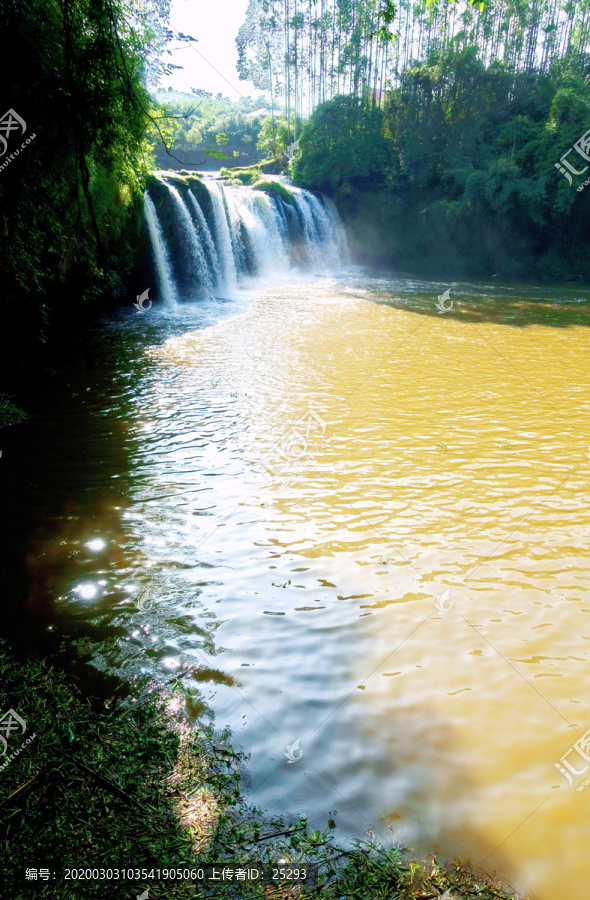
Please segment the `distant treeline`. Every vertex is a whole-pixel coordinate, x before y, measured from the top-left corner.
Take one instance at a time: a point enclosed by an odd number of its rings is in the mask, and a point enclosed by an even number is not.
[[[291,166],[297,184],[331,194],[347,216],[352,243],[363,260],[430,274],[481,277],[496,275],[524,280],[546,279],[590,281],[590,201],[588,189],[579,191],[590,172],[590,54],[575,52],[529,72],[496,62],[486,65],[477,46],[435,51],[403,72],[399,86],[388,92],[379,106],[371,97],[341,96],[318,106],[303,129],[299,155]]]
[[[339,96],[353,96],[379,103],[387,91],[400,85],[406,69],[437,55],[459,54],[476,45],[480,59],[486,66],[496,63],[513,71],[546,73],[554,58],[583,58],[590,50],[590,0],[272,0],[249,0],[244,23],[236,36],[240,77],[252,81],[257,88],[271,93],[271,99],[283,98],[288,120],[293,115],[297,132],[299,120],[309,116],[317,105]]]
[[[267,107],[267,100],[263,94],[255,98],[243,97],[236,101],[220,95],[214,96],[203,90],[196,89],[191,93],[172,91],[158,91],[156,95],[157,101],[170,117],[170,121],[173,125],[173,148],[179,148],[182,144],[205,145],[210,149],[223,150],[226,144],[245,146],[255,149],[261,125],[262,118],[251,114]]]

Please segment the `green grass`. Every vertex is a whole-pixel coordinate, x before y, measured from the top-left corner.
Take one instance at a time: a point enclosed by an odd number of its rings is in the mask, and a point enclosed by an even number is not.
[[[37,737],[0,774],[0,838],[3,860],[2,896],[14,900],[30,900],[32,882],[23,880],[26,867],[45,868],[57,874],[55,880],[35,882],[35,896],[65,900],[138,896],[148,887],[150,900],[213,896],[350,900],[411,900],[439,896],[450,889],[455,897],[512,900],[513,896],[488,877],[460,865],[420,864],[408,852],[364,842],[351,849],[340,849],[333,838],[335,823],[331,818],[325,832],[311,831],[303,817],[289,823],[246,804],[242,792],[245,757],[233,750],[226,738],[204,728],[189,729],[186,711],[200,708],[198,693],[177,681],[164,687],[148,686],[134,704],[106,705],[69,684],[65,676],[40,659],[17,660],[6,643],[0,640],[0,715],[12,707],[27,724],[24,738],[9,737],[9,753],[33,732]],[[318,866],[318,883],[280,888],[248,883],[217,883],[211,888],[179,882],[141,878],[136,881],[64,881],[66,868],[194,868],[208,862],[223,862],[230,866],[278,863],[278,859]]]
[[[285,202],[291,205],[294,205],[294,200],[292,194],[286,186],[280,181],[268,179],[260,179],[252,185],[254,189],[264,191],[279,197]]]
[[[232,183],[238,182],[243,185],[250,185],[254,181],[258,180],[262,175],[262,171],[258,166],[254,165],[249,167],[243,167],[229,168],[225,167],[221,168],[220,173],[221,177],[228,180]]]
[[[25,421],[29,418],[28,414],[12,403],[8,394],[0,393],[0,429],[12,425],[21,423]]]

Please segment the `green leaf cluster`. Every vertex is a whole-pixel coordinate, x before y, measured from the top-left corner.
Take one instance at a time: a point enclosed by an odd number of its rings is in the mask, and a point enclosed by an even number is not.
[[[162,133],[146,86],[150,62],[164,39],[162,28],[168,12],[168,0],[157,0],[148,6],[141,0],[70,0],[63,2],[35,0],[23,5],[0,0],[4,41],[17,51],[22,64],[15,66],[15,56],[4,54],[0,67],[7,102],[27,124],[22,139],[11,134],[7,156],[27,138],[32,138],[0,173],[0,267],[3,273],[0,301],[6,304],[7,342],[0,350],[10,356],[8,343],[29,351],[72,323],[83,320],[88,308],[100,300],[121,298],[127,289],[126,279],[142,243],[142,192],[151,164],[151,146]]]
[[[350,216],[370,210],[371,223],[379,228],[385,248],[384,262],[423,272],[489,277],[494,274],[525,278],[586,279],[590,260],[590,227],[587,212],[589,196],[576,190],[590,170],[569,184],[554,164],[590,127],[590,63],[575,58],[555,61],[546,72],[519,72],[499,64],[484,65],[475,46],[436,52],[404,71],[399,87],[388,92],[381,108],[350,97],[339,97],[318,107],[304,128],[301,140],[302,156],[292,164],[296,184],[330,193]],[[579,171],[588,164],[575,151],[568,158]]]

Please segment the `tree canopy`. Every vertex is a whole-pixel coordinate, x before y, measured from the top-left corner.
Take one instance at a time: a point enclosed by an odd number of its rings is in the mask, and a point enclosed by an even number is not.
[[[291,164],[296,183],[331,194],[351,215],[364,210],[382,230],[389,263],[483,277],[496,273],[523,278],[587,278],[589,259],[588,195],[577,192],[555,168],[561,157],[590,128],[590,59],[577,57],[554,60],[546,70],[519,71],[498,62],[486,66],[475,46],[433,52],[423,63],[407,68],[381,106],[366,105],[357,96],[338,97],[319,106],[305,125],[301,139],[302,154]],[[584,170],[584,159],[578,155],[576,172]]]
[[[167,38],[168,0],[102,0],[32,0],[24,5],[16,0],[0,0],[4,42],[13,52],[2,55],[1,72],[6,107],[13,109],[26,124],[26,136],[36,135],[23,149],[12,134],[8,151],[0,162],[9,162],[0,173],[0,264],[3,274],[0,298],[8,305],[10,341],[44,339],[68,316],[83,317],[85,307],[107,292],[117,297],[123,289],[125,275],[133,264],[141,234],[142,189],[151,167],[152,140],[167,135],[167,123],[154,108],[148,92],[148,80],[168,71],[158,55]]]
[[[484,66],[497,64],[515,71],[547,73],[553,58],[583,59],[590,49],[590,0],[493,0],[397,0],[320,0],[249,0],[246,17],[237,35],[240,77],[251,80],[260,89],[270,91],[274,98],[284,97],[288,121],[292,112],[296,121],[308,117],[316,106],[337,96],[353,94],[379,104],[387,91],[399,86],[407,68],[413,68],[436,54],[447,59],[450,50],[457,54],[474,46]]]

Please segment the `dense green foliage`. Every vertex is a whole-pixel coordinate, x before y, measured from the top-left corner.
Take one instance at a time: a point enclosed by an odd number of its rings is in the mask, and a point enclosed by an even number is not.
[[[106,0],[99,4],[86,0],[33,0],[25,5],[14,0],[0,0],[4,42],[14,52],[2,55],[2,73],[5,101],[27,123],[25,137],[36,136],[0,173],[0,266],[3,274],[0,301],[5,304],[4,318],[6,341],[1,348],[3,361],[17,359],[23,366],[33,351],[32,345],[80,323],[87,308],[104,296],[120,296],[142,240],[142,190],[152,162],[147,131],[164,134],[166,122],[152,118],[152,106],[146,86],[146,67],[162,41],[162,27],[168,12],[168,0]],[[0,163],[21,145],[22,138],[9,134],[9,150]]]
[[[262,177],[262,170],[258,166],[242,167],[231,168],[221,167],[220,174],[222,178],[233,181],[237,184],[250,185],[255,181]]]
[[[577,191],[585,175],[570,185],[554,166],[566,152],[590,127],[590,60],[578,57],[554,61],[546,72],[518,72],[498,63],[485,67],[476,47],[432,53],[424,63],[408,68],[380,108],[351,97],[340,97],[318,107],[305,128],[301,142],[302,155],[292,163],[296,183],[330,193],[350,215],[359,212],[382,232],[381,260],[406,268],[479,276],[501,275],[524,278],[588,278],[590,252],[587,195]],[[585,164],[581,156],[567,157],[580,172]],[[362,244],[363,218],[355,224],[356,236]]]
[[[173,91],[159,91],[156,96],[158,102],[174,124],[174,138],[172,148],[188,144],[196,144],[209,146],[222,150],[225,144],[255,147],[263,118],[247,115],[267,105],[266,98],[262,95],[256,98],[241,98],[235,102],[219,94],[215,97],[203,90],[195,90],[192,95]]]
[[[358,0],[249,0],[245,19],[236,39],[239,57],[238,70],[242,78],[249,79],[273,98],[284,97],[288,121],[294,113],[294,140],[298,135],[298,121],[310,116],[315,106],[341,95],[353,95],[379,104],[386,90],[399,86],[405,69],[438,53],[458,52],[477,45],[481,59],[487,66],[495,61],[518,71],[547,73],[552,58],[582,56],[590,50],[590,0],[492,0]]]
[[[271,158],[278,159],[285,159],[285,155],[291,143],[291,139],[293,124],[293,118],[290,129],[287,119],[283,116],[279,118],[268,117],[263,122],[258,137],[257,147],[262,150]]]
[[[356,97],[342,96],[319,106],[305,127],[300,146],[302,153],[293,163],[294,176],[298,184],[321,190],[341,201],[351,195],[353,191],[380,187],[385,183],[386,173],[391,162],[391,149],[383,134],[383,112],[381,108],[363,105]]]
[[[24,411],[20,409],[13,403],[8,395],[0,392],[0,428],[21,423],[27,420],[28,416]]]
[[[278,180],[260,179],[253,184],[254,188],[274,195],[279,197],[287,204],[293,205],[293,198],[291,193],[287,187]]]

